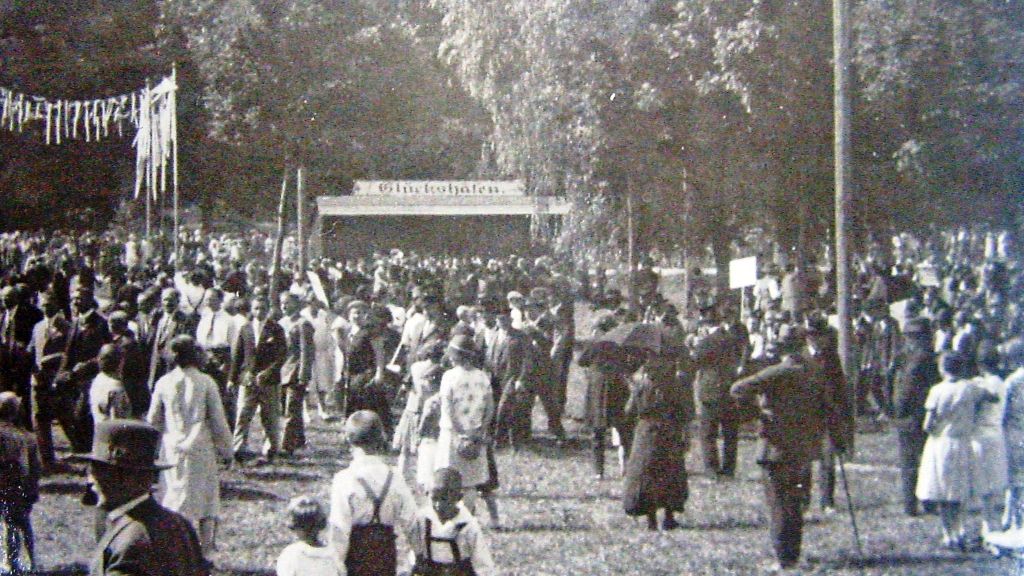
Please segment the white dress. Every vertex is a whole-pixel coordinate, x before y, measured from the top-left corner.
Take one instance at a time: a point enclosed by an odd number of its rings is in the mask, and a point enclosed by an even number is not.
[[[1001,495],[1008,485],[1008,465],[1006,441],[1004,434],[1003,419],[1006,405],[1007,389],[1006,383],[998,375],[986,374],[975,379],[975,383],[988,392],[998,398],[998,402],[984,402],[978,407],[976,432],[972,447],[973,451],[972,486],[976,495]]]
[[[456,453],[460,438],[465,435],[485,435],[490,426],[494,411],[492,391],[488,375],[481,369],[467,369],[456,365],[442,376],[439,395],[441,403],[440,428],[434,462],[434,470],[449,466],[461,472],[463,487],[470,488],[486,483],[489,477],[486,447],[482,445],[476,457],[468,459]]]
[[[918,499],[925,501],[948,502],[965,502],[971,495],[971,463],[973,455],[971,446],[976,427],[976,411],[979,401],[986,392],[971,381],[944,381],[930,388],[925,406],[933,415],[933,430],[928,437],[923,450],[915,493]]]
[[[183,515],[197,526],[200,519],[216,518],[219,512],[219,484],[218,457],[225,459],[232,457],[232,441],[216,382],[210,377],[194,368],[176,368],[156,381],[147,420],[162,433],[161,459],[175,466],[162,472],[159,499],[162,505]]]
[[[340,576],[341,573],[337,566],[334,551],[328,546],[314,547],[303,541],[299,541],[291,543],[282,551],[276,562],[276,570],[277,576]]]
[[[314,360],[312,376],[312,388],[322,392],[330,392],[334,389],[335,377],[335,351],[337,347],[333,329],[335,319],[334,314],[326,310],[319,310],[314,317],[307,308],[303,313],[313,326],[314,330],[313,338],[314,342]]]

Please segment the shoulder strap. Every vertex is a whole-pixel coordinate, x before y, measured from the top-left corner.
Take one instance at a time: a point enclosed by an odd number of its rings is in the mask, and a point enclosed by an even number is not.
[[[381,524],[380,517],[380,509],[388,493],[393,477],[393,471],[389,468],[387,476],[380,495],[378,497],[365,479],[361,477],[356,479],[362,486],[367,495],[373,503],[373,512],[371,524]]]

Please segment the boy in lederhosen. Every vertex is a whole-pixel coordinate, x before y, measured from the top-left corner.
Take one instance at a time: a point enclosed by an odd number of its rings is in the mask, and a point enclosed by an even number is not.
[[[431,503],[418,511],[409,539],[415,559],[413,576],[493,576],[496,572],[487,541],[483,535],[479,522],[461,502],[462,484],[460,472],[451,468],[440,468],[435,473],[431,495]]]
[[[346,576],[393,576],[397,570],[396,534],[407,534],[415,519],[416,507],[412,494],[398,471],[386,463],[383,457],[388,449],[380,417],[371,410],[359,410],[347,418],[344,431],[352,453],[352,460],[348,467],[335,475],[330,492],[329,541],[336,553],[339,563],[344,563]]]

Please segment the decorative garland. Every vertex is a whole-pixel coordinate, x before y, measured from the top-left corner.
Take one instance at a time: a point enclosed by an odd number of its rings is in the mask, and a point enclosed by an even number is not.
[[[109,136],[112,128],[123,138],[125,121],[136,130],[133,146],[136,150],[136,176],[134,194],[136,198],[144,187],[154,200],[167,192],[168,161],[171,163],[173,190],[177,191],[176,71],[170,76],[165,78],[154,88],[146,87],[130,93],[101,99],[81,100],[50,99],[46,97],[27,95],[0,86],[0,127],[20,134],[31,122],[42,122],[45,143],[58,145],[70,140],[99,141]]]

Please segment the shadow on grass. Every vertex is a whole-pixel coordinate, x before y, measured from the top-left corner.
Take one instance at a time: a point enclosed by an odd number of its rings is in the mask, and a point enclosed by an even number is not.
[[[225,567],[226,568],[215,567],[212,574],[216,576],[275,576],[275,570],[265,569],[248,569]]]
[[[531,492],[521,492],[512,490],[501,495],[501,499],[507,499],[531,501],[566,501],[593,502],[601,500],[620,500],[621,496],[609,493],[599,494],[584,494],[580,495],[558,494],[542,494]]]
[[[321,476],[314,474],[295,471],[279,470],[253,470],[251,469],[242,471],[242,475],[248,479],[259,481],[313,481],[320,480]]]
[[[850,568],[869,569],[892,569],[947,565],[974,564],[982,560],[978,556],[966,555],[943,555],[939,554],[927,555],[903,554],[874,554],[861,558],[854,556],[849,556],[831,559],[808,558],[806,562],[830,570],[834,570]],[[998,562],[998,560],[985,555],[984,559],[993,562]]]
[[[286,499],[272,492],[235,484],[233,483],[226,483],[221,486],[221,497],[226,500],[249,501],[282,501]]]
[[[684,530],[717,531],[742,530],[747,529],[763,528],[765,525],[764,521],[758,520],[751,520],[727,518],[711,521],[689,521],[685,519],[680,519],[681,529]]]
[[[81,495],[86,487],[87,483],[84,479],[80,481],[71,480],[67,481],[64,480],[44,483],[40,485],[39,489],[41,494],[64,495]]]
[[[557,522],[533,522],[527,521],[521,525],[510,528],[504,530],[504,532],[519,533],[559,532],[584,532],[592,530],[590,526],[580,522],[575,522],[571,521],[567,523]]]
[[[73,565],[59,566],[44,570],[34,570],[27,573],[33,576],[85,576],[89,571],[85,565],[79,564],[71,564]]]

